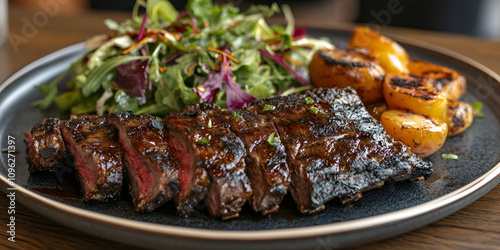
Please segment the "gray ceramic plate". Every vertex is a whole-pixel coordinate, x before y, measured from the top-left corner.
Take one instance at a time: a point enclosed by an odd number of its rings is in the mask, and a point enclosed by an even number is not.
[[[37,60],[10,77],[0,88],[0,148],[6,148],[8,136],[14,136],[16,145],[16,184],[18,201],[37,212],[60,223],[97,236],[133,245],[155,247],[163,246],[208,249],[275,249],[280,248],[293,249],[350,246],[390,237],[412,230],[440,219],[468,205],[500,183],[500,112],[500,77],[477,63],[454,53],[418,42],[398,39],[414,59],[428,60],[457,70],[467,78],[468,88],[463,100],[468,102],[481,101],[486,119],[475,119],[471,128],[461,135],[449,139],[438,153],[426,159],[434,164],[435,172],[428,181],[416,183],[406,182],[386,185],[382,188],[364,193],[364,199],[343,207],[338,201],[329,202],[325,211],[312,215],[299,215],[292,198],[286,197],[279,213],[266,217],[253,213],[249,207],[244,207],[240,218],[227,221],[221,221],[210,218],[204,209],[194,216],[187,218],[177,216],[172,205],[168,204],[152,213],[146,214],[133,212],[129,198],[125,196],[120,200],[108,203],[81,202],[70,181],[59,183],[58,179],[71,178],[72,173],[29,175],[25,161],[26,149],[22,134],[46,117],[55,116],[66,118],[55,109],[44,111],[31,107],[30,103],[42,97],[33,86],[48,82],[64,71],[69,64],[83,54],[83,44],[77,44],[63,49]],[[349,38],[350,31],[334,30],[310,30],[310,35],[330,37],[333,43],[342,47]],[[0,182],[4,189],[11,186],[6,177],[8,172],[7,153],[1,153]],[[458,161],[441,159],[441,153],[456,153],[459,157]]]

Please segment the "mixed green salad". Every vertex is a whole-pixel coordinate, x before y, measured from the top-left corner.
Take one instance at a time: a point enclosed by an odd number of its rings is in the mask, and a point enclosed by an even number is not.
[[[230,109],[238,108],[258,98],[266,98],[276,95],[284,95],[308,88],[307,66],[315,50],[322,47],[330,48],[334,46],[327,41],[307,37],[304,28],[296,28],[290,8],[286,4],[280,7],[276,4],[252,6],[242,13],[232,4],[216,5],[210,0],[189,0],[184,10],[178,11],[167,0],[137,0],[131,18],[120,24],[112,20],[105,21],[112,34],[93,37],[86,42],[85,47],[88,51],[83,57],[76,61],[61,75],[48,85],[38,85],[44,98],[33,103],[45,109],[54,102],[60,110],[75,114],[94,113],[101,115],[107,111],[133,111],[140,114],[164,115],[169,112],[179,110],[190,104],[202,102],[212,102]],[[269,25],[265,19],[281,12],[287,20],[287,26]],[[70,73],[71,77],[68,83],[69,91],[58,94],[58,84]]]

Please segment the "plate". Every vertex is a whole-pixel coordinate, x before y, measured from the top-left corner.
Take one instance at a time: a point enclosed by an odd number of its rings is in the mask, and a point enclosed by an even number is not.
[[[48,82],[63,72],[72,62],[84,54],[83,43],[73,45],[48,55],[28,65],[10,77],[0,88],[0,144],[2,148],[7,148],[9,137],[16,143],[15,183],[12,187],[8,177],[9,169],[7,152],[0,154],[0,182],[4,191],[8,188],[16,188],[16,200],[40,214],[67,226],[104,238],[137,246],[160,247],[214,249],[293,249],[343,247],[365,243],[390,237],[407,232],[438,220],[468,205],[500,183],[500,110],[495,107],[500,106],[500,77],[480,64],[453,52],[427,44],[402,38],[396,38],[407,50],[412,58],[426,60],[455,69],[467,78],[468,88],[463,100],[469,102],[482,101],[485,119],[476,119],[471,127],[463,134],[448,139],[442,149],[432,156],[424,159],[433,163],[435,172],[427,181],[415,183],[407,182],[388,184],[381,188],[364,193],[363,199],[345,206],[336,200],[327,203],[325,211],[312,215],[300,215],[289,194],[285,199],[279,212],[270,216],[262,216],[254,212],[246,204],[239,218],[226,221],[211,218],[202,207],[197,214],[187,218],[177,216],[173,204],[167,204],[151,213],[135,213],[129,197],[125,195],[119,200],[108,203],[90,202],[80,202],[73,182],[59,180],[73,178],[74,174],[68,169],[55,173],[30,175],[25,162],[26,150],[23,133],[46,117],[54,116],[66,118],[54,108],[43,111],[31,106],[31,102],[42,97],[34,85]],[[344,47],[350,37],[350,30],[309,29],[309,34],[318,37],[328,36],[338,47]],[[442,159],[441,153],[453,153],[459,156],[459,161]]]

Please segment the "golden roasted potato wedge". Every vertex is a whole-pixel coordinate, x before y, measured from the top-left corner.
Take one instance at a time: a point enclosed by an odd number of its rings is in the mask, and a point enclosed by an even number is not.
[[[384,80],[383,89],[385,99],[388,105],[389,109],[408,110],[418,114],[438,119],[442,119],[447,105],[447,100],[443,93],[438,92],[432,87],[427,79],[411,75],[387,74]]]
[[[445,113],[445,121],[448,126],[448,136],[453,136],[461,133],[467,129],[472,123],[474,118],[474,111],[471,105],[467,103],[459,101],[449,101]]]
[[[364,51],[376,62],[378,62],[387,73],[396,73],[405,74],[409,72],[407,66],[410,58],[404,48],[392,40],[366,27],[357,26],[353,31],[348,46],[349,49],[355,49],[359,51]]]
[[[465,78],[457,72],[443,66],[437,65],[424,61],[410,61],[408,65],[409,73],[412,75],[420,76],[428,79],[431,84],[438,92],[442,92],[448,100],[458,100],[464,93],[466,89],[466,82]]]
[[[443,121],[412,113],[398,110],[389,110],[382,113],[380,120],[387,133],[399,141],[410,147],[412,152],[423,158],[432,154],[442,147],[446,139],[448,131],[448,125]]]
[[[346,87],[350,86],[357,91],[357,93],[365,104],[373,103],[383,99],[382,87],[382,83],[385,73],[381,66],[368,59],[365,55],[352,51],[348,51],[335,48],[329,49],[318,50],[314,55],[309,65],[309,74],[312,84],[317,87]]]

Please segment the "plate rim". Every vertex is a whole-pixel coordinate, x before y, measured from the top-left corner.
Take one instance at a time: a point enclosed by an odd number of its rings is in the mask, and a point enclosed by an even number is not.
[[[447,207],[481,191],[489,191],[500,183],[500,161],[487,172],[470,183],[452,192],[432,200],[407,208],[369,217],[341,222],[337,222],[321,225],[279,229],[249,230],[222,230],[194,228],[161,224],[140,221],[103,214],[68,205],[36,193],[15,183],[11,186],[6,176],[0,173],[0,183],[3,187],[2,192],[6,193],[9,187],[14,187],[19,193],[30,201],[46,207],[53,211],[63,213],[70,216],[76,216],[81,219],[89,219],[102,225],[161,236],[180,237],[190,239],[238,241],[262,241],[296,239],[301,239],[349,232],[374,228],[392,224],[421,216]],[[419,49],[433,52],[471,66],[495,80],[500,85],[500,76],[490,69],[476,61],[457,52],[422,41],[390,34],[396,42],[412,46]],[[85,42],[81,42],[60,49],[38,59],[26,65],[6,79],[0,86],[0,92],[31,70],[41,66],[50,61],[78,52],[82,49]],[[332,32],[343,32],[352,31],[352,27],[345,26],[332,27],[307,27],[313,29],[322,29]],[[440,216],[429,223],[446,217]],[[469,204],[482,195],[469,202],[465,205]]]
[[[450,193],[430,201],[411,207],[391,212],[359,219],[322,225],[280,229],[252,230],[223,230],[205,229],[176,226],[139,221],[107,215],[75,207],[56,201],[33,192],[17,184],[10,186],[8,179],[2,174],[0,174],[0,183],[5,187],[6,183],[9,187],[13,187],[22,195],[27,198],[31,198],[35,202],[48,206],[56,211],[79,217],[83,219],[92,219],[96,222],[125,229],[136,230],[150,234],[155,234],[167,236],[192,238],[208,240],[255,241],[276,240],[307,238],[355,231],[373,228],[398,222],[417,217],[442,208],[455,203],[491,184],[495,187],[498,183],[493,183],[496,180],[500,181],[500,163],[499,163],[486,173],[472,182]]]

